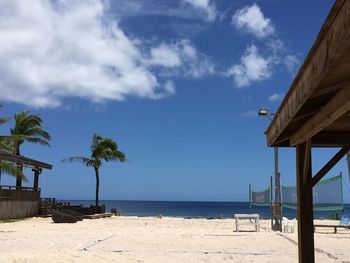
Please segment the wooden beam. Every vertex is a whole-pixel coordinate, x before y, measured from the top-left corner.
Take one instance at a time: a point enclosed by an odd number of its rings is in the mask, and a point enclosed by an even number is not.
[[[325,175],[337,164],[339,160],[345,156],[350,149],[349,145],[348,147],[347,145],[346,147],[344,147],[335,154],[331,159],[331,160],[326,163],[312,179],[312,186],[315,186],[323,177]]]
[[[0,151],[0,160],[15,163],[24,166],[26,166],[34,168],[39,167],[37,168],[52,169],[52,165],[50,164],[45,163],[32,159],[19,155],[17,155],[3,151]]]
[[[313,209],[312,186],[312,169],[311,146],[311,142],[307,143],[296,145],[297,181],[297,202],[298,210],[297,208],[298,226],[298,247],[299,263],[315,263],[314,248],[313,218]]]
[[[350,133],[340,132],[321,132],[312,137],[312,146],[315,147],[323,146],[324,147],[337,147],[350,146]]]
[[[320,90],[318,90],[312,94],[311,98],[313,98],[324,95],[328,93],[333,92],[340,89],[344,88],[344,87],[349,85],[349,80],[347,80],[328,87],[324,88]]]
[[[322,148],[329,147],[335,148],[346,146],[350,146],[350,133],[342,132],[323,132],[323,131],[312,137],[312,147],[324,147]],[[275,147],[284,148],[286,147],[291,148],[290,144],[289,139],[285,138],[275,142]]]
[[[350,110],[350,85],[341,90],[316,114],[309,120],[296,132],[291,136],[290,141],[291,146],[296,146],[294,145],[300,144],[304,142],[321,131],[339,118],[344,114]]]

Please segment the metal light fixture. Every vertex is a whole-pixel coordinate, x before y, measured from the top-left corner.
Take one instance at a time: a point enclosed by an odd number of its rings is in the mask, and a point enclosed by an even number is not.
[[[258,110],[258,115],[261,116],[268,116],[269,114],[268,109],[266,108],[260,108],[259,112]]]

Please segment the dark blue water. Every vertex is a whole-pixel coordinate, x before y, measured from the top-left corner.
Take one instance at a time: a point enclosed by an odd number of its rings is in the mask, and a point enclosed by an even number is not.
[[[106,211],[110,211],[111,208],[115,208],[120,211],[122,215],[135,216],[156,216],[158,215],[175,217],[208,218],[216,218],[221,217],[228,218],[232,218],[234,213],[256,213],[260,214],[261,218],[271,218],[271,208],[268,206],[254,206],[250,208],[248,202],[190,202],[168,201],[121,201],[103,200],[99,202],[106,205]],[[91,200],[63,200],[66,202],[70,202],[71,205],[77,205],[82,204],[85,206],[89,206],[95,202]],[[332,214],[337,213],[333,211],[314,212],[314,218],[331,218]],[[296,210],[285,208],[283,210],[283,216],[290,218],[296,218]],[[346,204],[344,209],[350,213],[350,204]],[[341,216],[342,211],[336,212]]]

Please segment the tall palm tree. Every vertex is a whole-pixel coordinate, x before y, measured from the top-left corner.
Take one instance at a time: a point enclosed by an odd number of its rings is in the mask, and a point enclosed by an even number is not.
[[[125,162],[126,158],[125,154],[119,150],[116,142],[109,138],[104,138],[98,134],[94,134],[93,136],[91,148],[91,156],[89,157],[77,156],[64,159],[61,161],[76,161],[81,162],[88,167],[93,167],[95,172],[96,182],[96,190],[95,203],[96,211],[98,211],[99,201],[99,169],[101,166],[103,161],[109,162],[110,161],[116,161]]]
[[[31,115],[28,111],[24,111],[15,114],[14,118],[15,122],[15,126],[11,130],[11,139],[13,143],[13,150],[16,155],[20,155],[20,147],[25,141],[49,146],[49,141],[51,138],[49,133],[42,128],[42,118],[38,115]],[[21,178],[17,178],[16,187],[21,187],[22,183]]]
[[[1,177],[2,173],[4,173],[9,175],[14,176],[23,180],[27,180],[22,171],[17,168],[16,166],[11,163],[0,161],[0,183],[1,181]],[[0,136],[0,151],[2,151],[11,152],[13,148],[11,142],[10,137],[12,136]],[[9,118],[0,118],[0,125],[1,125],[9,121]]]

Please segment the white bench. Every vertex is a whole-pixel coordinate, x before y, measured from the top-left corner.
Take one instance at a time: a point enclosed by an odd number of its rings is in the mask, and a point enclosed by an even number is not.
[[[236,232],[239,232],[239,226],[242,225],[254,225],[255,227],[255,231],[259,232],[260,230],[260,225],[259,221],[260,215],[258,214],[234,214],[235,222]],[[239,221],[242,220],[244,221]],[[248,220],[250,221],[247,221]]]

